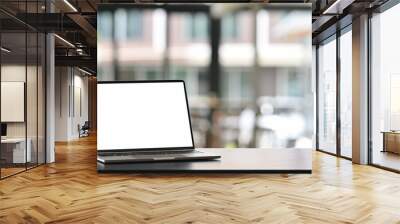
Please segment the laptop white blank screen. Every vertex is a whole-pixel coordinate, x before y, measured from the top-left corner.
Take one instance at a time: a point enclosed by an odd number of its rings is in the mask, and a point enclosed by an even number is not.
[[[139,149],[193,147],[191,131],[184,86],[183,82],[138,82],[136,83],[98,83],[97,88],[97,146],[98,150],[124,150]]]

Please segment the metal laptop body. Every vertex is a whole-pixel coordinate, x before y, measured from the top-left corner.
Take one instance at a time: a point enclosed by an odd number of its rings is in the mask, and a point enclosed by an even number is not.
[[[113,163],[121,163],[144,162],[150,162],[173,161],[187,161],[206,160],[217,159],[221,156],[195,150],[176,152],[168,151],[168,152],[160,150],[162,151],[152,151],[142,152],[128,153],[130,152],[118,153],[107,154],[101,153],[99,154],[97,159],[98,161],[106,164]]]
[[[179,87],[182,83],[186,107],[187,111],[186,110],[187,117],[185,121],[188,122],[186,137],[188,137],[190,131],[190,142],[188,146],[187,145],[172,147],[169,146],[165,147],[161,146],[157,147],[151,147],[117,148],[105,148],[98,145],[98,150],[97,161],[107,164],[118,163],[131,163],[171,161],[186,161],[205,160],[218,159],[220,156],[196,150],[194,146],[193,134],[189,110],[188,100],[184,81],[180,80],[165,80],[149,81],[98,81],[98,91],[100,90],[98,97],[101,97],[102,85],[116,85],[119,87],[123,87],[128,88],[128,86],[134,88],[139,85],[144,84],[150,87],[152,83],[156,87],[158,85],[164,85],[173,84]],[[99,106],[101,102],[98,98],[98,110],[99,118],[102,112]],[[157,136],[151,140],[157,142]],[[101,121],[98,120],[99,126],[101,129]],[[101,106],[107,106],[106,104]],[[169,128],[161,127],[167,129]]]

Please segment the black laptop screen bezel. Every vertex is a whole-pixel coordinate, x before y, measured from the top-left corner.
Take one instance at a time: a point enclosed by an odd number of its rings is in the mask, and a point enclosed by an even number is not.
[[[194,150],[195,148],[193,134],[192,125],[189,106],[188,101],[186,86],[184,80],[135,80],[133,81],[97,81],[97,85],[102,84],[115,84],[144,83],[183,83],[184,90],[186,103],[187,113],[189,121],[190,130],[191,136],[192,146],[174,147],[168,147],[146,148],[138,148],[116,149],[98,149],[96,145],[97,151],[98,152],[116,152],[137,151],[148,151],[165,150],[169,150],[173,151],[180,150]]]

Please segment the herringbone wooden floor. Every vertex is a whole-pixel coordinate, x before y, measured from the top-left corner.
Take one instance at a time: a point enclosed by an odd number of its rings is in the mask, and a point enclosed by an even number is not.
[[[248,174],[204,175],[193,174],[189,175],[155,175],[97,174],[95,161],[96,151],[94,138],[87,138],[80,141],[57,145],[57,163],[40,167],[10,178],[0,181],[0,223],[181,223],[352,223],[400,223],[400,175],[371,167],[352,165],[349,161],[316,152],[314,154],[313,175],[252,175]]]

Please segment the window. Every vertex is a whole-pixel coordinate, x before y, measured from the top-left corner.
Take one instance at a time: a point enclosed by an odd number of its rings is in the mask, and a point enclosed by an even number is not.
[[[112,16],[112,12],[108,11],[102,11],[104,12],[99,12],[98,17],[98,25],[97,23],[98,31],[98,35],[97,35],[100,40],[110,40],[112,37],[112,20],[113,22]]]
[[[400,19],[400,5],[397,5],[379,14],[374,15],[371,20],[372,38],[372,53],[371,57],[372,61],[371,86],[371,97],[370,102],[371,106],[370,117],[371,122],[372,152],[371,156],[373,164],[397,170],[400,170],[400,103],[399,99],[400,95],[400,64],[398,58],[398,52],[400,52],[400,34],[396,28]]]
[[[158,71],[149,69],[150,70],[147,70],[145,74],[146,74],[146,79],[151,80],[155,80],[160,79],[160,75],[161,76],[159,72]]]
[[[318,65],[319,63],[318,80],[319,80],[318,87],[318,101],[319,109],[318,113],[319,117],[318,130],[318,146],[320,150],[326,151],[332,153],[336,153],[336,73],[336,40],[334,39],[327,43],[319,46],[318,53],[319,58]]]
[[[142,11],[134,10],[128,10],[123,8],[119,8],[114,13],[114,33],[116,41],[122,41],[131,40],[129,41],[140,39],[143,37],[143,20],[144,14]],[[99,12],[101,25],[100,26],[101,32],[105,32],[106,38],[109,33],[112,27],[108,24],[110,19],[108,13],[108,12],[103,13]]]
[[[223,17],[222,22],[222,38],[228,40],[233,40],[237,39],[239,35],[238,28],[239,28],[238,21],[238,14],[236,13],[232,14],[230,14]]]
[[[125,41],[127,37],[127,13],[125,9],[118,9],[114,14],[114,31],[115,39],[118,41]]]
[[[204,13],[194,13],[196,14],[191,14],[187,15],[186,19],[187,23],[186,26],[187,36],[189,40],[206,40],[208,37],[208,18],[206,14]]]
[[[199,99],[199,97],[208,97],[208,86],[209,86],[207,73],[211,58],[211,51],[209,41],[209,18],[207,12],[198,12],[194,13],[188,12],[171,12],[169,18],[169,39],[168,48],[169,61],[170,63],[167,78],[185,80],[189,101],[195,101]]]
[[[187,91],[189,98],[197,97],[202,96],[206,96],[208,93],[207,89],[208,83],[208,81],[206,73],[207,69],[206,68],[196,67],[175,66],[171,68],[171,72],[168,78],[176,80],[184,80],[185,82]]]
[[[251,94],[250,81],[251,72],[249,68],[225,68],[222,77],[223,82],[221,83],[222,91],[222,100],[226,103],[226,107],[231,106],[235,107],[235,104],[238,108],[242,104],[244,104],[251,100],[250,97]]]
[[[296,74],[296,70],[290,70],[288,73],[288,81],[287,79],[288,85],[288,93],[287,95],[295,97],[298,97],[303,96],[304,92],[303,88],[304,88],[303,82],[302,79],[301,74],[297,73]]]
[[[143,37],[143,12],[136,10],[130,10],[128,14],[128,31],[127,29],[128,35],[128,39],[139,39]]]
[[[340,136],[341,147],[340,145],[341,155],[350,158],[352,157],[352,34],[351,30],[341,35],[340,40],[340,122],[341,120],[340,130],[341,138]]]

